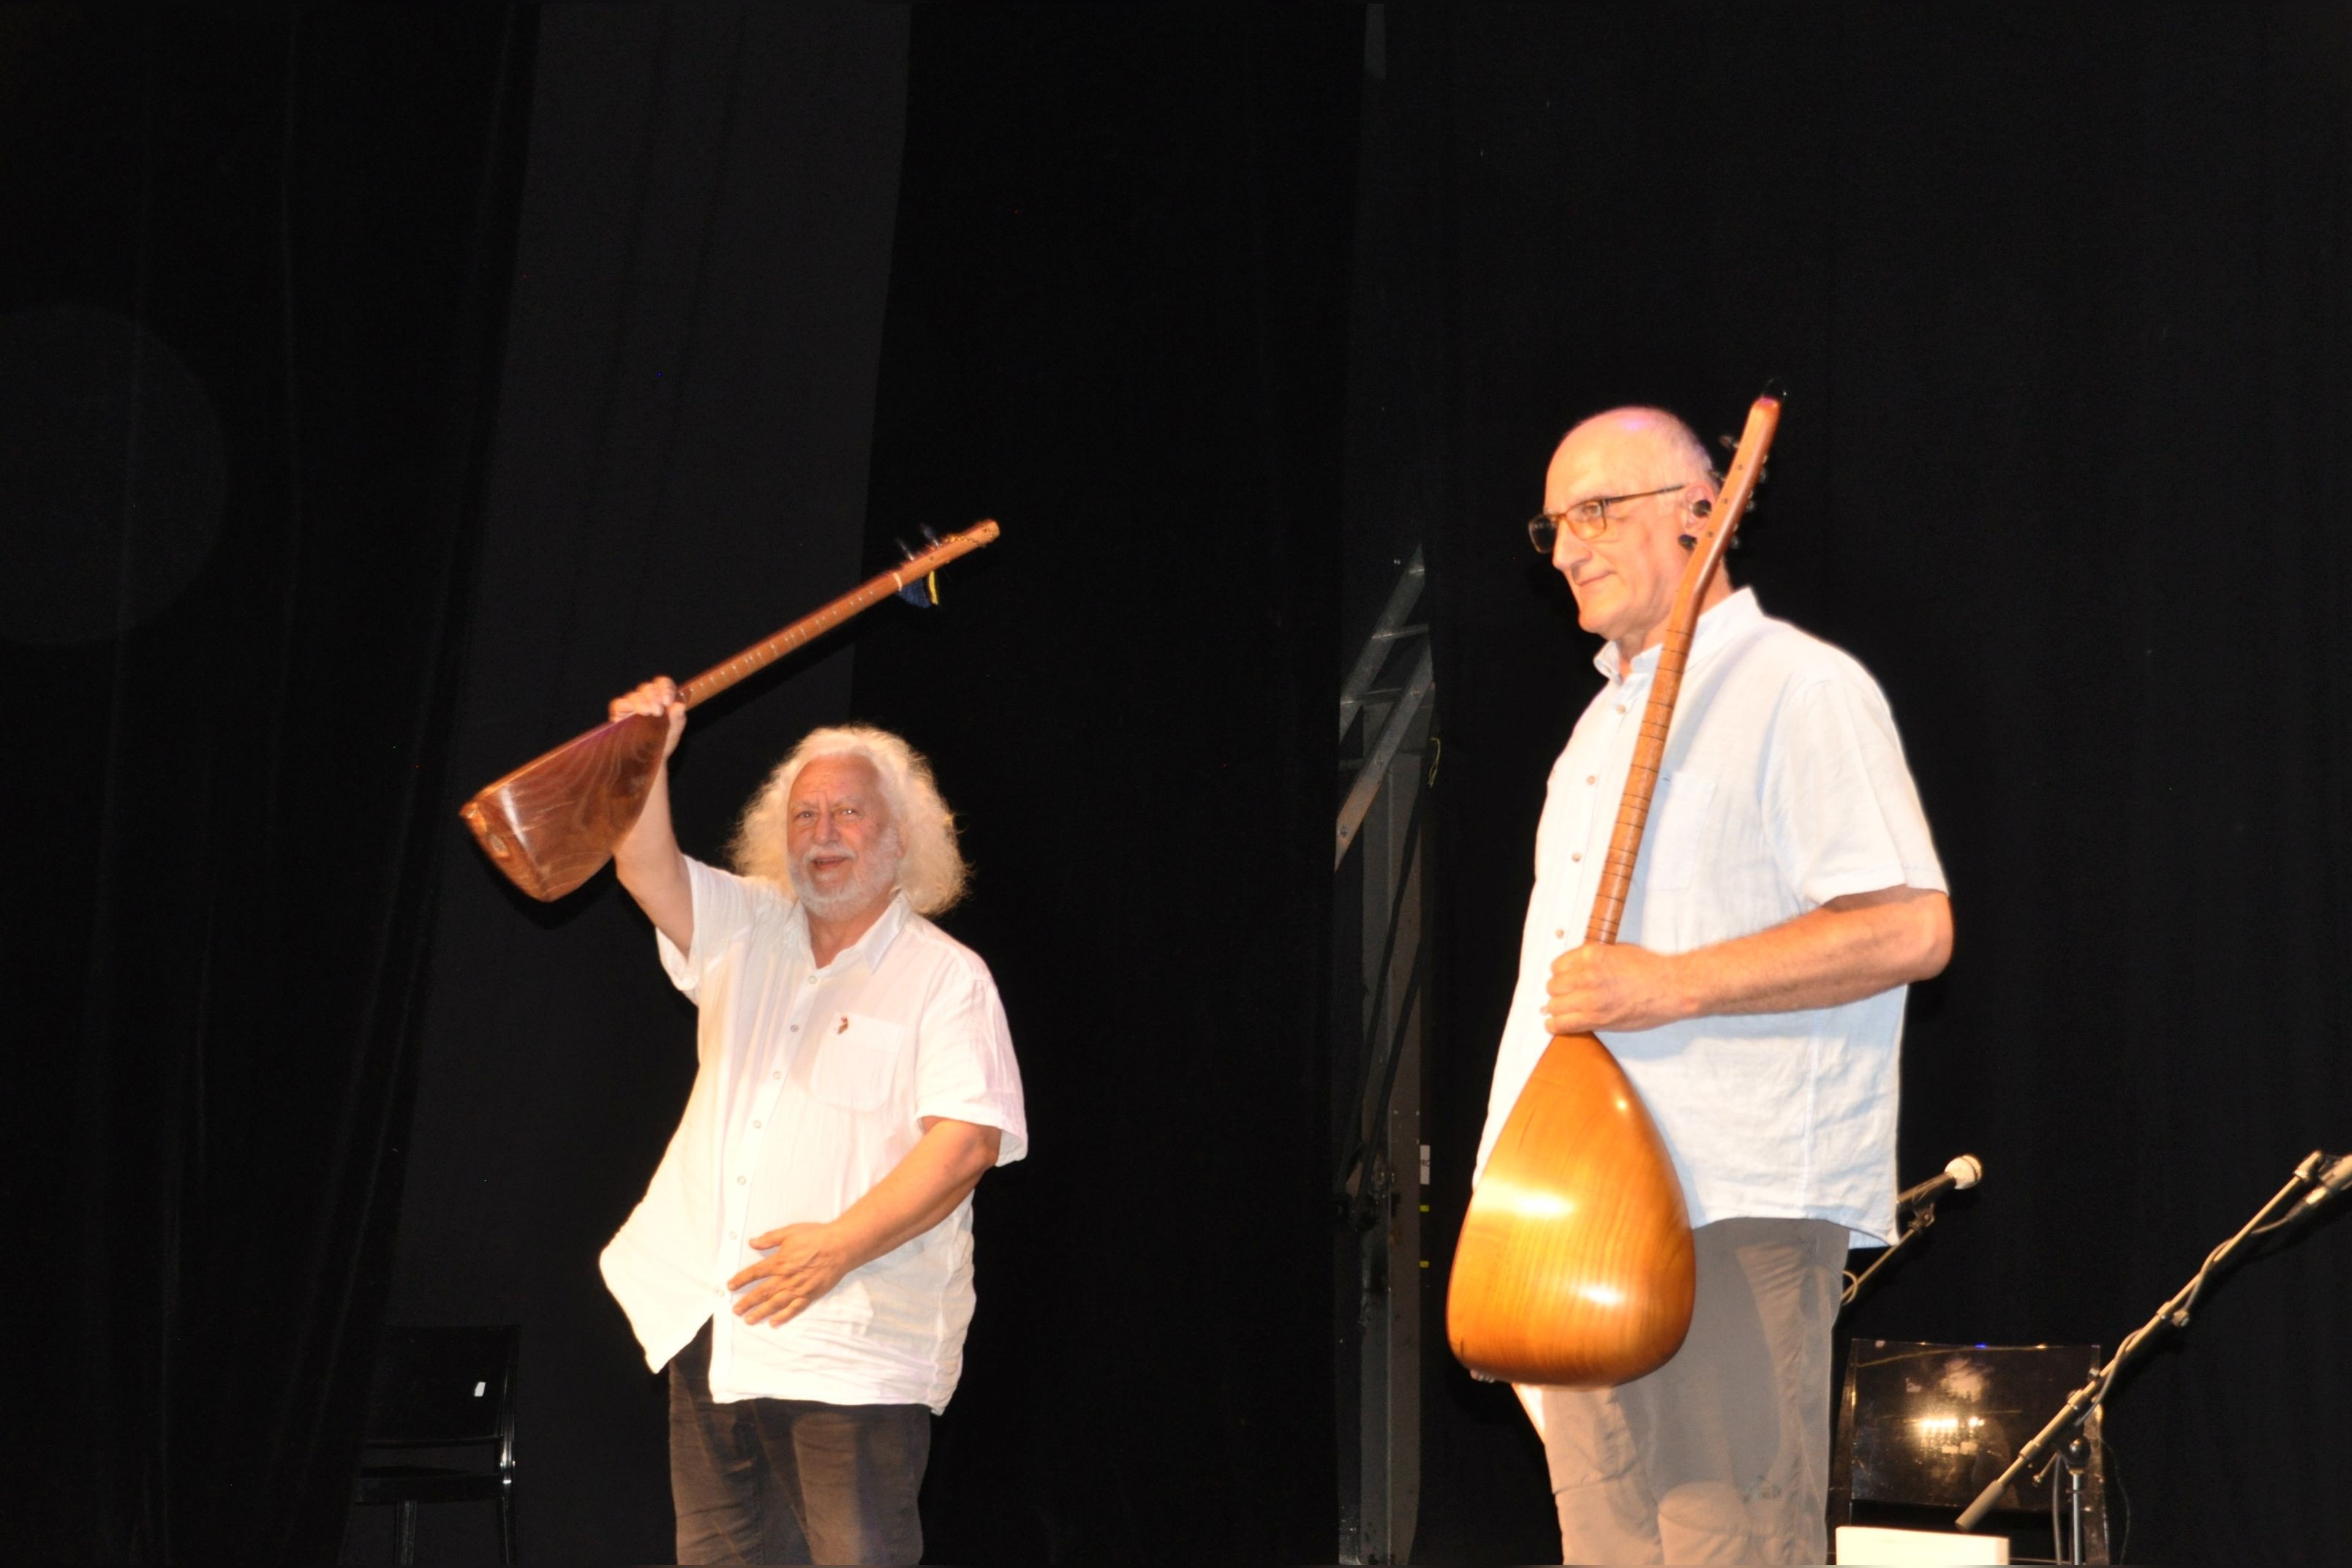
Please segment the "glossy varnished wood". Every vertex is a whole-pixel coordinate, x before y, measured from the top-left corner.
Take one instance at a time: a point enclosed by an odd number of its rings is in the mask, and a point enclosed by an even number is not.
[[[489,858],[520,890],[544,902],[557,899],[579,887],[602,868],[642,810],[667,738],[667,721],[642,713],[614,721],[580,735],[486,787],[461,807],[461,816]]]
[[[1456,1357],[1475,1371],[1517,1383],[1585,1388],[1612,1386],[1652,1372],[1675,1353],[1687,1331],[1695,1295],[1694,1255],[1686,1208],[1664,1142],[1620,1064],[1594,1035],[1554,1037],[1507,1116],[1465,1216],[1448,1288],[1448,1335]],[[1701,525],[1675,595],[1585,938],[1586,942],[1615,941],[1706,585],[1746,510],[1778,424],[1779,402],[1764,396],[1754,404],[1717,503]]]
[[[1637,1377],[1664,1363],[1679,1348],[1690,1322],[1695,1280],[1693,1245],[1681,1188],[1659,1134],[1617,1061],[1594,1036],[1555,1037],[1508,1116],[1466,1215],[1450,1283],[1447,1335],[1456,1356],[1475,1370],[1508,1381],[1566,1387],[1605,1387]]]
[[[488,857],[520,890],[544,902],[575,889],[601,868],[641,812],[659,762],[667,725],[648,716],[631,716],[588,731],[488,785],[462,806],[460,814]],[[907,561],[679,686],[680,701],[688,708],[707,700],[943,565],[997,539],[1001,529],[994,521],[983,521]]]

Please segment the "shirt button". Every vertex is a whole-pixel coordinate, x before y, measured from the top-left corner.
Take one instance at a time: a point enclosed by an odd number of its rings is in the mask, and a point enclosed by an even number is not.
[[[1565,932],[1564,928],[1555,929],[1555,939],[1564,939]]]
[[[756,1130],[761,1128],[763,1124],[761,1121],[758,1120],[753,1120],[751,1124],[751,1128]]]
[[[782,1075],[781,1070],[772,1072],[772,1079],[775,1079],[780,1080]]]
[[[733,1240],[738,1238],[739,1233],[731,1230],[727,1234],[730,1240]]]
[[[747,1176],[738,1174],[737,1183],[740,1186],[747,1184]]]
[[[799,1032],[801,1026],[796,1024],[790,1026],[790,1032]]]
[[[1590,785],[1597,783],[1597,775],[1588,775],[1586,783]]]
[[[1622,704],[1619,704],[1614,708],[1617,713],[1622,714],[1626,711],[1626,707]]]
[[[1571,861],[1580,862],[1581,857],[1580,852],[1571,852]]]

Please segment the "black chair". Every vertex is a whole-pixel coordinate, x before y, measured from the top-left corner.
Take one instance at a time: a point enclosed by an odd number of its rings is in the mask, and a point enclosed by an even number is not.
[[[1856,1339],[1850,1342],[1831,1467],[1830,1521],[1950,1531],[1956,1518],[2063,1405],[2103,1360],[2099,1346],[1979,1346]],[[2038,1486],[2027,1472],[2011,1485],[1983,1528],[2036,1546],[2044,1529],[2051,1531],[2049,1562],[2109,1562],[2101,1414],[2095,1411],[2086,1423],[2074,1469],[2064,1462],[2053,1465]]]
[[[477,1328],[389,1328],[379,1354],[354,1501],[362,1506],[393,1505],[396,1510],[397,1562],[414,1563],[418,1506],[426,1503],[493,1500],[498,1504],[501,1563],[515,1563],[514,1483],[514,1401],[520,1329],[509,1325]],[[383,1461],[388,1455],[427,1450],[488,1449],[490,1453],[472,1468]]]

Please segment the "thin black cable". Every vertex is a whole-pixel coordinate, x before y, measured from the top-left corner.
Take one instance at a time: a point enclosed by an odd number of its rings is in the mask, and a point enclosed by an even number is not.
[[[2097,1441],[2107,1458],[2103,1479],[2112,1483],[2123,1508],[2124,1523],[2120,1537],[2110,1554],[2110,1561],[2120,1563],[2128,1562],[2128,1543],[2131,1531],[2132,1513],[2129,1497],[2121,1479],[2119,1452],[2105,1436],[2105,1423],[2102,1419]]]

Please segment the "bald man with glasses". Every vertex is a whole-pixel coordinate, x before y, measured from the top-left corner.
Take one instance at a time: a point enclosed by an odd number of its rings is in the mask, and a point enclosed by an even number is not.
[[[1664,1136],[1695,1226],[1699,1286],[1685,1346],[1660,1371],[1613,1390],[1519,1389],[1544,1442],[1568,1563],[1818,1563],[1825,1560],[1831,1337],[1847,1249],[1893,1238],[1899,1048],[1906,987],[1943,969],[1952,936],[1946,885],[1884,695],[1852,657],[1777,619],[1718,571],[1705,598],[1618,943],[1580,945],[1692,531],[1718,493],[1705,448],[1683,421],[1658,408],[1616,408],[1585,420],[1556,449],[1530,537],[1569,584],[1604,680],[1552,770],[1542,817],[1517,983],[1499,1048],[1478,1173],[1550,1035],[1597,1032],[1622,1063]]]

